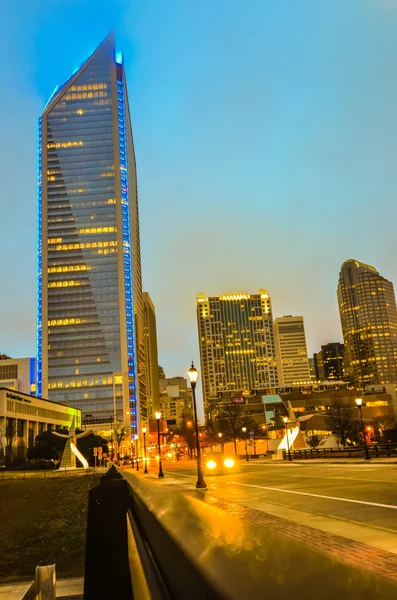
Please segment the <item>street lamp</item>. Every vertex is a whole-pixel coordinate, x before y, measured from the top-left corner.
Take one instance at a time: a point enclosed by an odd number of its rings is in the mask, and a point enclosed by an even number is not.
[[[288,423],[288,416],[282,417],[285,424],[286,437],[287,441],[288,459],[290,461],[292,461],[291,455],[290,453],[289,438],[287,425]]]
[[[146,434],[147,430],[146,427],[143,427],[142,429],[144,441],[144,463],[145,461],[144,469],[144,473],[146,474],[148,473],[147,464],[147,460],[146,441]]]
[[[197,416],[196,397],[195,392],[196,384],[198,377],[198,372],[194,365],[192,360],[191,366],[187,373],[191,384],[193,398],[194,412],[194,417],[196,437],[197,459],[197,467],[198,479],[196,484],[196,488],[204,489],[208,488],[204,480],[202,471],[201,462],[200,446],[198,430],[198,421]]]
[[[139,436],[137,435],[135,436],[136,448],[136,471],[139,471],[138,448],[138,444]]]
[[[357,398],[356,397],[355,402],[359,409],[360,414],[361,426],[364,444],[365,450],[365,460],[370,460],[371,458],[369,454],[368,448],[366,440],[366,435],[363,421],[362,410],[362,400],[361,398]]]
[[[155,412],[155,417],[157,422],[158,440],[159,461],[159,469],[158,478],[163,478],[164,474],[162,468],[161,448],[160,435],[160,426],[161,412]]]
[[[249,459],[247,445],[247,434],[246,436],[247,429],[246,427],[242,427],[242,430],[245,435],[245,445],[246,461],[249,462]]]

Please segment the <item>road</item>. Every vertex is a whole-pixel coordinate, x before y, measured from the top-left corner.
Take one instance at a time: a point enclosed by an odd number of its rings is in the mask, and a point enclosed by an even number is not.
[[[397,533],[397,465],[369,463],[347,464],[319,464],[277,463],[269,461],[260,463],[242,463],[241,472],[230,475],[213,476],[205,475],[209,491],[215,496],[231,501],[240,502],[254,508],[265,510],[271,505],[322,516],[328,519],[341,520]],[[174,463],[164,465],[165,476],[181,481],[191,480],[193,484],[195,479],[195,465],[191,463]]]

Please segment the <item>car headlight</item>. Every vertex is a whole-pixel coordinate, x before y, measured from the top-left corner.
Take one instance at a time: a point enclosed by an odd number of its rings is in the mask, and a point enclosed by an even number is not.
[[[224,465],[228,468],[229,468],[233,467],[235,463],[233,459],[229,458],[228,458],[224,460]]]
[[[216,468],[217,465],[215,461],[211,460],[210,460],[208,461],[207,461],[206,465],[208,469],[212,469]]]

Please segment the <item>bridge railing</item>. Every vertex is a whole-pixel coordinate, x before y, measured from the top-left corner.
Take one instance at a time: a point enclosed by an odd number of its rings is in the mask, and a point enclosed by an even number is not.
[[[292,457],[305,459],[318,458],[347,458],[351,457],[360,458],[365,456],[365,450],[364,446],[360,445],[358,446],[343,448],[323,448],[307,449],[291,450],[290,453]],[[372,444],[368,446],[369,455],[372,457],[390,457],[397,456],[397,444]],[[285,451],[283,452],[284,458],[288,458],[288,453]]]
[[[103,478],[100,485],[90,490],[89,495],[84,592],[84,600],[141,598],[159,600],[198,600],[204,598],[211,600],[221,600],[225,598],[212,582],[211,584],[195,563],[182,549],[117,469],[113,466]]]
[[[212,495],[211,489],[194,490],[195,476],[176,477],[170,468],[164,479],[112,467],[98,486],[89,491],[84,600],[144,600],[241,600],[247,598],[294,598],[308,600],[332,600],[338,595],[346,600],[353,600],[359,597],[395,597],[396,587],[393,583],[359,567],[339,562],[308,543],[284,532],[285,521],[280,518],[279,529],[266,525],[267,517],[262,511],[249,509],[236,502],[220,499]]]

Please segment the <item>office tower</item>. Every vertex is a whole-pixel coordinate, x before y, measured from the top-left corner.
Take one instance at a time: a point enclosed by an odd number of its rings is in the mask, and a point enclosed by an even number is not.
[[[155,307],[148,293],[144,291],[143,296],[144,319],[145,351],[146,376],[147,390],[147,402],[149,418],[154,418],[154,413],[159,407],[159,398],[160,394],[159,390],[158,361],[158,356],[157,333]]]
[[[376,268],[351,259],[343,263],[340,273],[337,294],[345,348],[344,353],[345,379],[361,389],[367,384],[376,384],[397,383],[397,310],[393,284],[379,274]]]
[[[318,382],[323,382],[325,379],[323,356],[321,349],[318,353],[314,353],[313,357],[315,370],[315,380]]]
[[[185,417],[192,417],[193,415],[191,387],[188,386],[188,380],[184,377],[176,376],[174,377],[161,379],[159,383],[160,389],[160,397],[166,396],[170,398],[178,399],[183,401],[184,409],[183,413]]]
[[[211,398],[223,395],[238,396],[245,392],[277,387],[278,382],[275,355],[271,299],[267,291],[262,289],[256,294],[236,293],[224,294],[218,297],[207,297],[203,294],[197,295],[197,313],[204,405],[205,410],[208,414],[208,406]]]
[[[316,372],[314,355],[313,357],[309,357],[309,361],[310,379],[313,384],[314,383],[317,381]]]
[[[344,353],[344,345],[338,342],[330,343],[321,346],[321,350],[323,363],[324,375],[325,380],[331,380],[344,381],[343,359]]]
[[[274,320],[274,333],[277,365],[279,381],[279,386],[289,386],[310,383],[310,372],[303,317],[285,316]]]
[[[82,409],[86,423],[108,423],[116,419],[130,426],[131,434],[136,434],[139,420],[146,421],[147,413],[139,224],[135,157],[122,53],[115,51],[114,37],[111,33],[86,61],[56,88],[44,109],[39,122],[38,241],[38,393],[48,398]]]

